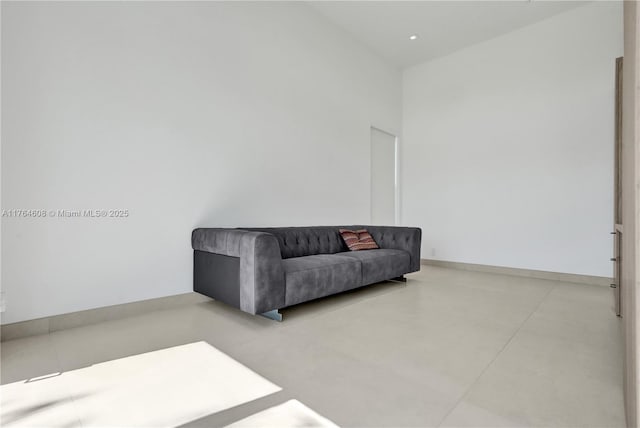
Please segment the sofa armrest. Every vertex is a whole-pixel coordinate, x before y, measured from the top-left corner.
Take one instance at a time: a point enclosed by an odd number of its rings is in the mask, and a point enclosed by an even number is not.
[[[412,273],[420,270],[421,234],[421,229],[413,227],[374,226],[366,226],[366,229],[369,231],[376,242],[381,248],[392,249],[400,249],[409,252],[410,256],[410,268]]]
[[[285,279],[280,250],[276,237],[268,233],[247,231],[235,229],[197,228],[192,233],[192,248],[197,251],[237,258],[239,259],[239,277],[237,282],[239,289],[239,309],[252,314],[261,313],[284,307],[285,297]],[[214,273],[213,277],[206,280],[215,282],[217,278]],[[213,284],[214,287],[224,287],[228,284]],[[194,285],[196,280],[194,270]]]

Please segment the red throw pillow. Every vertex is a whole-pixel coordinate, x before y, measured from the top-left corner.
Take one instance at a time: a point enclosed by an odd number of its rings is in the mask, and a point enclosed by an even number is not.
[[[354,251],[372,249],[378,249],[378,246],[368,231],[364,229],[353,231],[345,229],[339,229],[341,236],[345,242],[350,251]]]

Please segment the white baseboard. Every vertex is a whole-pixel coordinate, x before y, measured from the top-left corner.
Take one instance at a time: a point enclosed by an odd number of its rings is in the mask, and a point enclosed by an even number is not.
[[[501,274],[524,277],[576,283],[603,286],[609,286],[612,282],[612,278],[606,277],[584,275],[543,271],[517,268],[506,267],[476,264],[427,259],[421,259],[421,264],[462,270]]]
[[[183,305],[212,300],[207,297],[194,292],[123,304],[92,309],[37,319],[2,325],[0,327],[0,341],[6,341],[31,336],[50,333],[56,331],[107,321],[130,317],[158,310],[169,309]]]

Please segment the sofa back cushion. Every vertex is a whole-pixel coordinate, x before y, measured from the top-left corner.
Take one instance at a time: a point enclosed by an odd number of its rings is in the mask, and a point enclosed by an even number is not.
[[[276,237],[280,245],[281,255],[283,259],[321,254],[333,254],[346,251],[348,250],[339,232],[340,227],[332,226],[317,226],[313,227],[293,227],[271,228],[240,228],[244,230],[263,232],[272,234]]]

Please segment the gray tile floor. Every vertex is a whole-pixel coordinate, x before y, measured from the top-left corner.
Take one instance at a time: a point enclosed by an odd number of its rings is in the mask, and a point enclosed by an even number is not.
[[[201,408],[175,420],[190,426],[222,426],[294,399],[340,426],[486,426],[623,427],[623,418],[620,322],[613,312],[610,288],[425,266],[419,273],[410,275],[407,284],[383,283],[284,310],[284,323],[250,316],[212,301],[2,343],[1,360],[2,401],[13,407],[10,422],[28,424],[30,412],[36,412],[50,425],[100,425],[99,412],[120,413],[121,420],[128,420],[122,404],[93,402],[92,418],[85,415],[84,401],[73,391],[89,378],[94,392],[105,389],[102,378],[84,370],[101,367],[113,384],[132,356],[202,341],[231,358],[224,361],[203,359],[162,363],[173,385],[162,385],[163,376],[155,375],[157,391],[134,395],[126,401],[139,410],[147,396],[147,415],[155,408],[178,413],[193,389],[178,380],[201,372],[214,377],[224,370],[227,382],[237,372],[228,364],[239,363],[277,387],[279,391],[246,401],[238,400],[209,413]],[[197,385],[198,391],[215,396],[216,381]],[[64,393],[74,405],[66,410],[74,416],[65,420],[59,407],[66,404]],[[65,391],[59,401],[47,401],[47,390]],[[158,393],[174,386],[181,394]],[[144,421],[144,412],[137,412],[135,421]],[[116,365],[103,367],[99,363],[116,361]],[[30,401],[22,409],[16,400]],[[44,375],[43,381],[24,382]],[[131,362],[131,367],[143,367],[140,362]],[[160,353],[154,361],[163,361]]]

